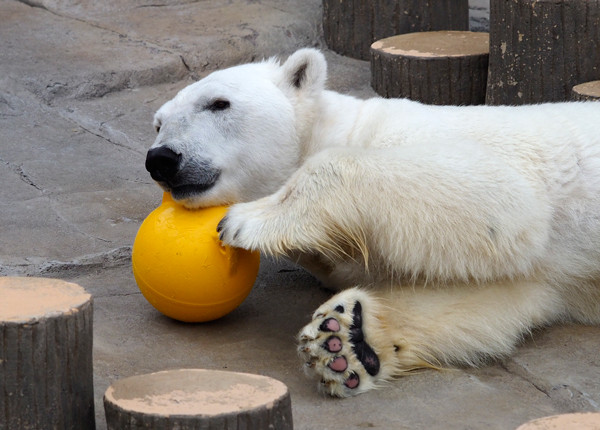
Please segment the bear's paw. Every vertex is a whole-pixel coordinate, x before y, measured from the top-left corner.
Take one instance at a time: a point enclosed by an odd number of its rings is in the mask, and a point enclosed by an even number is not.
[[[298,352],[304,363],[304,367],[308,376],[317,376],[320,380],[319,388],[330,396],[347,397],[356,395],[377,387],[384,380],[389,376],[385,369],[386,363],[381,360],[378,346],[369,338],[369,329],[376,329],[376,316],[366,314],[374,305],[373,300],[367,292],[354,288],[340,293],[321,306],[315,313],[311,322],[303,328],[298,336]],[[371,323],[365,324],[366,318]]]

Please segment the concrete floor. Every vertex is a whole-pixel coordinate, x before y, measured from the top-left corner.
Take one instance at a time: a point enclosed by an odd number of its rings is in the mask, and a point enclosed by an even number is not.
[[[426,371],[394,381],[382,390],[345,400],[322,397],[303,375],[295,351],[294,337],[316,307],[329,296],[310,275],[288,262],[263,259],[259,278],[250,296],[237,310],[222,319],[206,324],[183,324],[164,317],[148,304],[135,285],[130,266],[131,246],[140,223],[159,202],[162,194],[144,169],[145,152],[155,138],[151,123],[153,112],[183,86],[217,68],[276,54],[285,56],[301,46],[323,46],[320,34],[320,0],[204,1],[178,0],[84,1],[54,0],[0,1],[0,275],[45,276],[77,282],[94,295],[94,379],[98,430],[106,428],[101,396],[112,381],[131,375],[182,367],[224,369],[268,375],[288,384],[292,397],[296,429],[512,429],[529,419],[571,411],[600,411],[600,328],[579,326],[552,327],[529,336],[512,357],[480,369]],[[364,97],[372,95],[368,64],[326,52],[330,65],[330,87]],[[485,25],[485,1],[475,1],[477,25]]]

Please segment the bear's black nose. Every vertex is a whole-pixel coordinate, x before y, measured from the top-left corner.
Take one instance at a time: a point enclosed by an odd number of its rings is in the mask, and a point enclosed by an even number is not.
[[[154,180],[160,182],[168,182],[174,178],[178,171],[181,157],[181,155],[164,146],[160,146],[149,150],[147,154],[145,165],[146,169]]]

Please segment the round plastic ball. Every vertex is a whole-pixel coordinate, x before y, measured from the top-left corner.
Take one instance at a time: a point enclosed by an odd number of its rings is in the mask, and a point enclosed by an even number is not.
[[[173,201],[169,194],[165,192],[162,205],[148,215],[140,227],[135,239],[132,252],[132,263],[133,273],[139,288],[144,296],[157,310],[174,319],[186,322],[203,322],[217,319],[231,312],[243,302],[250,292],[257,276],[260,260],[259,253],[221,245],[216,229],[219,222],[226,214],[227,207],[222,206],[196,210],[189,210]]]

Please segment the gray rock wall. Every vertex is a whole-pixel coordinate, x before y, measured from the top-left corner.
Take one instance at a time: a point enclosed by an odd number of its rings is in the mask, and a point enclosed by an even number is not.
[[[470,27],[472,31],[489,31],[489,0],[469,0],[470,14]]]

